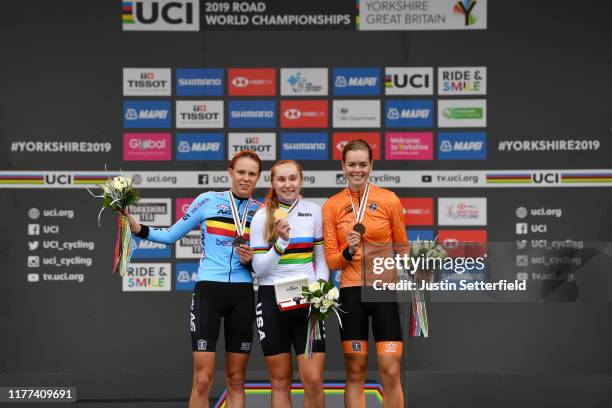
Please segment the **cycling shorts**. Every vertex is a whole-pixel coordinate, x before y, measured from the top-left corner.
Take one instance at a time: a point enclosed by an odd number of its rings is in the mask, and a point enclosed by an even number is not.
[[[253,284],[249,283],[231,283],[208,281],[197,281],[192,296],[190,315],[190,325],[192,344],[192,351],[197,352],[215,352],[222,318],[224,319],[224,327],[225,349],[228,352],[248,354],[251,349],[253,334],[253,324],[255,312]]]

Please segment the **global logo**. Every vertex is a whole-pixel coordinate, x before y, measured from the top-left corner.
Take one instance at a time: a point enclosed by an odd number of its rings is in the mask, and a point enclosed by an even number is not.
[[[296,120],[301,118],[302,116],[302,112],[298,109],[289,109],[284,112],[284,115],[287,119],[292,120]]]
[[[455,14],[459,14],[464,16],[465,20],[464,24],[467,26],[475,24],[477,20],[477,18],[471,14],[477,2],[476,0],[461,0],[456,2],[453,11]]]
[[[232,85],[238,88],[244,88],[248,86],[249,84],[249,80],[245,77],[235,77],[232,81]]]
[[[166,140],[164,139],[152,140],[154,139],[144,139],[134,138],[129,141],[129,146],[133,149],[137,149],[143,151],[154,149],[166,149]]]

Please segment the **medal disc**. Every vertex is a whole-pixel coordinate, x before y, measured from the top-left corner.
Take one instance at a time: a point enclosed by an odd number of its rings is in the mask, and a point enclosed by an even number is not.
[[[358,223],[353,226],[353,231],[357,232],[361,235],[365,234],[366,230],[366,228],[362,223]]]
[[[288,214],[286,210],[282,208],[277,208],[274,212],[274,216],[275,220],[282,220],[286,218],[287,218]]]
[[[243,244],[246,244],[246,239],[242,236],[238,236],[234,238],[233,243],[234,246],[237,247]]]

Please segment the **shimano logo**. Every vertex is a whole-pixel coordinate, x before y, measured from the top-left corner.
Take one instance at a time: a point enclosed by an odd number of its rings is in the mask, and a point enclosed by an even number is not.
[[[231,117],[235,119],[253,119],[266,118],[270,119],[274,118],[274,111],[231,111]]]
[[[325,143],[284,143],[282,148],[286,151],[297,150],[305,150],[322,151],[326,149],[326,147]]]
[[[221,79],[217,78],[180,78],[178,81],[179,86],[191,86],[195,87],[202,86],[221,86],[222,84]]]

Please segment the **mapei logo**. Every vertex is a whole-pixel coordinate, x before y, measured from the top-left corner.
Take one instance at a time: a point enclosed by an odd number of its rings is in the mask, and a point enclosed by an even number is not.
[[[276,128],[276,101],[229,101],[229,116],[228,120],[230,128]]]
[[[228,68],[228,92],[229,96],[276,96],[276,70],[273,68]]]
[[[335,68],[333,71],[333,95],[380,95],[380,68],[361,68],[357,69],[353,68]]]
[[[125,100],[123,108],[123,128],[171,128],[171,109],[169,101],[149,101]]]
[[[280,105],[281,109],[281,127],[286,128],[328,128],[328,100],[312,100],[304,101],[282,100]]]
[[[183,263],[176,263],[176,276],[175,291],[193,291],[197,277],[198,263],[190,263],[187,262]]]
[[[467,26],[473,25],[477,22],[477,18],[471,13],[478,2],[477,0],[460,0],[455,3],[453,8],[453,12],[460,15],[464,16],[464,25]]]
[[[171,70],[168,68],[123,68],[123,96],[171,96]]]
[[[135,1],[122,1],[122,13],[123,31],[199,31],[200,25],[199,0],[135,0]]]
[[[385,121],[387,128],[424,128],[433,127],[433,100],[386,100],[386,107]]]
[[[197,134],[191,133],[177,133],[176,138],[176,160],[224,160],[224,139],[223,134],[217,133],[212,134],[202,133]]]
[[[386,68],[384,80],[385,94],[388,95],[433,95],[433,68]]]
[[[454,133],[440,132],[438,135],[438,158],[441,160],[486,160],[486,133],[482,132],[470,132]]]

